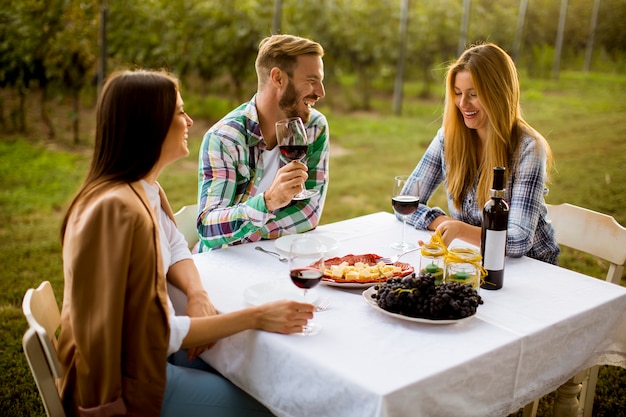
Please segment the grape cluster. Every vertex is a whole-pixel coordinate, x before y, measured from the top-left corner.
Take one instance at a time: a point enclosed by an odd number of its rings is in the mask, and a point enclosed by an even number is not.
[[[460,319],[475,314],[477,308],[483,301],[477,291],[469,285],[454,282],[435,285],[435,277],[431,274],[422,272],[418,275],[413,274],[400,278],[389,278],[385,283],[379,284],[375,287],[377,291],[372,294],[372,298],[376,299],[379,306],[387,311],[411,317],[438,320]]]

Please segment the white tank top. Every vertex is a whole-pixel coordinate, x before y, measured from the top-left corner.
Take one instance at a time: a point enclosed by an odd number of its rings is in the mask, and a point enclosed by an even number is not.
[[[256,195],[260,194],[266,191],[272,183],[279,168],[280,156],[279,146],[275,146],[272,150],[266,150],[261,153],[259,162],[259,166],[263,167],[263,175],[258,184],[257,187]]]

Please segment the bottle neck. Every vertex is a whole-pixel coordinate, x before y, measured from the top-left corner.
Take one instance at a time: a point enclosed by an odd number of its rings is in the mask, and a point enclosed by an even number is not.
[[[500,190],[494,189],[490,189],[490,192],[491,198],[496,198],[503,199],[505,196],[505,189],[498,189]]]

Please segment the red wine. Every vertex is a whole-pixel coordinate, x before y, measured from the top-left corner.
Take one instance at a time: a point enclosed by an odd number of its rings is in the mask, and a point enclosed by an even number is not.
[[[504,268],[507,234],[509,211],[509,204],[504,200],[505,190],[505,182],[504,178],[505,168],[501,167],[494,167],[494,173],[493,186],[491,190],[491,199],[485,205],[483,209],[483,215],[481,241],[481,254],[483,258],[482,263],[488,274],[485,278],[481,288],[492,290],[503,288]]]
[[[308,149],[308,145],[285,145],[283,146],[279,146],[279,149],[282,155],[290,161],[302,159],[307,153]]]
[[[320,282],[323,275],[322,271],[318,269],[310,268],[304,268],[300,269],[295,269],[290,271],[290,277],[292,281],[297,287],[305,289],[309,289],[314,287]]]
[[[419,205],[419,197],[406,195],[398,195],[392,198],[392,206],[395,212],[400,215],[409,215],[415,212]]]

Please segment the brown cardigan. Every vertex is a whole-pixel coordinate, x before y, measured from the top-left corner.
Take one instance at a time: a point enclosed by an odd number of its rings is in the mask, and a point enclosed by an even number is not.
[[[63,251],[65,284],[59,340],[59,353],[64,372],[59,389],[68,415],[107,416],[121,414],[148,416],[159,416],[165,387],[167,350],[169,335],[166,278],[162,265],[157,221],[142,184],[136,182],[131,184],[104,185],[92,192],[75,207],[66,227]],[[173,220],[173,215],[165,194],[160,190],[162,206]]]

